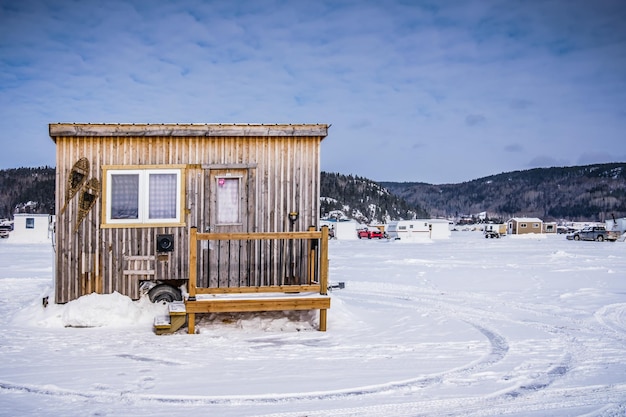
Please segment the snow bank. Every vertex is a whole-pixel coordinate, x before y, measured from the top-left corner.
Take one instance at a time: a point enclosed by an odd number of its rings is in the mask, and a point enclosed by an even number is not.
[[[17,313],[14,319],[14,323],[23,325],[49,328],[60,327],[77,327],[81,328],[90,327],[151,327],[156,316],[167,314],[167,306],[162,304],[153,304],[146,296],[135,302],[129,297],[116,293],[105,295],[92,293],[65,304],[58,304],[50,303],[44,307],[43,303],[34,303],[26,307]]]

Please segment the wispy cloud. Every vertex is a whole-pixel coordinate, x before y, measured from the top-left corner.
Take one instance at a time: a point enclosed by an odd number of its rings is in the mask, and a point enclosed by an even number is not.
[[[480,114],[469,114],[471,115],[467,115],[465,119],[465,123],[469,126],[473,126],[485,124],[487,120],[486,117]]]
[[[521,152],[525,149],[524,148],[521,144],[515,143],[511,144],[509,144],[504,147],[504,149],[506,152],[510,152],[515,153]]]

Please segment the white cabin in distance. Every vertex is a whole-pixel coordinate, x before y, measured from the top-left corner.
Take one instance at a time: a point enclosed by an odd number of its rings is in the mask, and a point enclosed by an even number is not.
[[[442,219],[415,219],[413,220],[404,220],[392,221],[387,225],[386,230],[389,239],[394,240],[398,240],[406,242],[422,242],[440,239],[450,239],[451,233],[448,220]]]
[[[54,216],[46,214],[14,213],[13,230],[10,234],[9,241],[13,243],[52,243],[51,233],[52,235],[51,226],[54,221]]]
[[[334,219],[330,220],[320,220],[320,226],[328,226],[329,230],[330,237],[340,240],[355,240],[358,238],[357,233],[357,229],[358,223],[353,220],[337,220]]]

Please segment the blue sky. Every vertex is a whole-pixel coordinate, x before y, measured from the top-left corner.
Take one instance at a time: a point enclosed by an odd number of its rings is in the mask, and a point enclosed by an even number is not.
[[[267,1],[139,0],[135,1],[47,0],[0,0],[0,169],[55,164],[55,147],[48,135],[49,122],[164,123],[332,123],[322,147],[322,170],[362,176],[379,181],[416,181],[437,184],[461,182],[503,172],[543,167],[626,161],[626,3],[622,0],[521,1],[515,0],[446,1],[397,0],[393,1]]]

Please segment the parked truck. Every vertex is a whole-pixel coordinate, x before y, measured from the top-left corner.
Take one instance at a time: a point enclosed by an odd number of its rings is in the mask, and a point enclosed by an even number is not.
[[[567,240],[573,240],[600,241],[616,241],[620,237],[620,233],[616,231],[611,231],[607,230],[605,226],[588,226],[584,228],[567,235]]]

